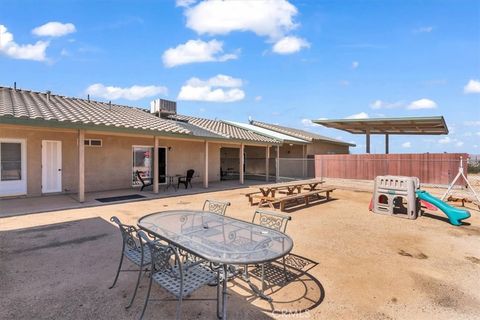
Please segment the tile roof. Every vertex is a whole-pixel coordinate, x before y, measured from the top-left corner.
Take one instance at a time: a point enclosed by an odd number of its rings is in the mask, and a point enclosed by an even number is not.
[[[301,139],[275,131],[264,128],[250,124],[237,122],[233,121],[227,121],[225,120],[223,121],[231,124],[260,134],[263,135],[277,139],[283,142],[287,142],[302,144],[307,144],[311,142]]]
[[[295,137],[301,139],[306,140],[311,142],[316,140],[319,141],[323,141],[342,145],[355,146],[355,144],[353,144],[321,135],[314,133],[294,128],[287,127],[274,124],[271,124],[253,120],[251,119],[250,124],[263,128],[271,130]]]
[[[181,121],[183,121],[209,131],[215,134],[221,135],[225,138],[241,140],[246,140],[255,142],[270,143],[276,144],[281,142],[280,141],[264,135],[259,134],[231,124],[223,121],[214,120],[176,114],[169,117],[171,119],[175,119]]]
[[[114,104],[89,100],[67,97],[51,94],[21,90],[10,88],[0,87],[0,118],[12,118],[32,120],[41,120],[59,122],[69,124],[73,126],[80,125],[98,126],[163,132],[167,133],[186,134],[192,134],[189,129],[172,121],[161,119],[141,109]]]

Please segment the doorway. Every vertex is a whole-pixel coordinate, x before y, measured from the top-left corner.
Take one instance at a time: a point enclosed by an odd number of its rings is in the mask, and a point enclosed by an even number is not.
[[[62,145],[61,141],[42,140],[42,193],[62,192]]]

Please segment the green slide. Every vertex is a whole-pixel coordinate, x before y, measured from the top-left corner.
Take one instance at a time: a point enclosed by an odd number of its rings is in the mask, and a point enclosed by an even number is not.
[[[446,214],[451,224],[457,226],[462,225],[461,221],[470,217],[469,211],[460,209],[453,207],[441,200],[433,196],[427,192],[422,190],[417,190],[416,193],[419,199],[432,204],[438,208]]]

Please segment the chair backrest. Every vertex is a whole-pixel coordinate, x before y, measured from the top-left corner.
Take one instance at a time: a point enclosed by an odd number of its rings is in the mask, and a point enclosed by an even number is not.
[[[138,231],[138,235],[143,249],[144,242],[150,251],[152,270],[153,273],[158,272],[165,272],[170,274],[175,277],[180,277],[180,279],[183,283],[183,268],[181,260],[177,249],[170,245],[166,245],[161,243],[157,241],[153,241],[142,231]]]
[[[273,211],[270,211],[257,209],[254,214],[252,222],[262,226],[268,227],[268,228],[283,232],[285,233],[288,221],[291,221],[291,216],[284,215]]]
[[[136,175],[139,180],[144,187],[145,185],[145,183],[142,177],[141,176],[140,172],[137,170],[136,173]]]
[[[186,177],[187,181],[191,180],[193,177],[195,170],[193,169],[189,169],[188,171],[187,169],[187,173]]]
[[[225,215],[225,213],[227,209],[227,207],[231,205],[231,203],[226,201],[210,200],[206,200],[203,206],[203,211],[206,211],[214,213],[221,215]]]
[[[120,231],[122,236],[124,248],[126,246],[132,249],[139,250],[139,245],[135,239],[136,238],[137,230],[135,226],[123,224],[116,216],[112,216],[109,221],[111,221],[118,225]]]

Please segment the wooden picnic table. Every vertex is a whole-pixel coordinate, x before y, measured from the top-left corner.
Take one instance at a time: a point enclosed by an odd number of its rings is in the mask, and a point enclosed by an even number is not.
[[[287,182],[278,183],[262,185],[258,186],[251,186],[251,188],[259,188],[260,191],[263,197],[269,197],[274,198],[277,190],[287,189],[287,195],[292,195],[296,189],[299,194],[303,188],[307,185],[307,190],[311,191],[315,190],[318,185],[324,183],[324,181],[320,179],[309,179],[307,180],[302,180]]]

